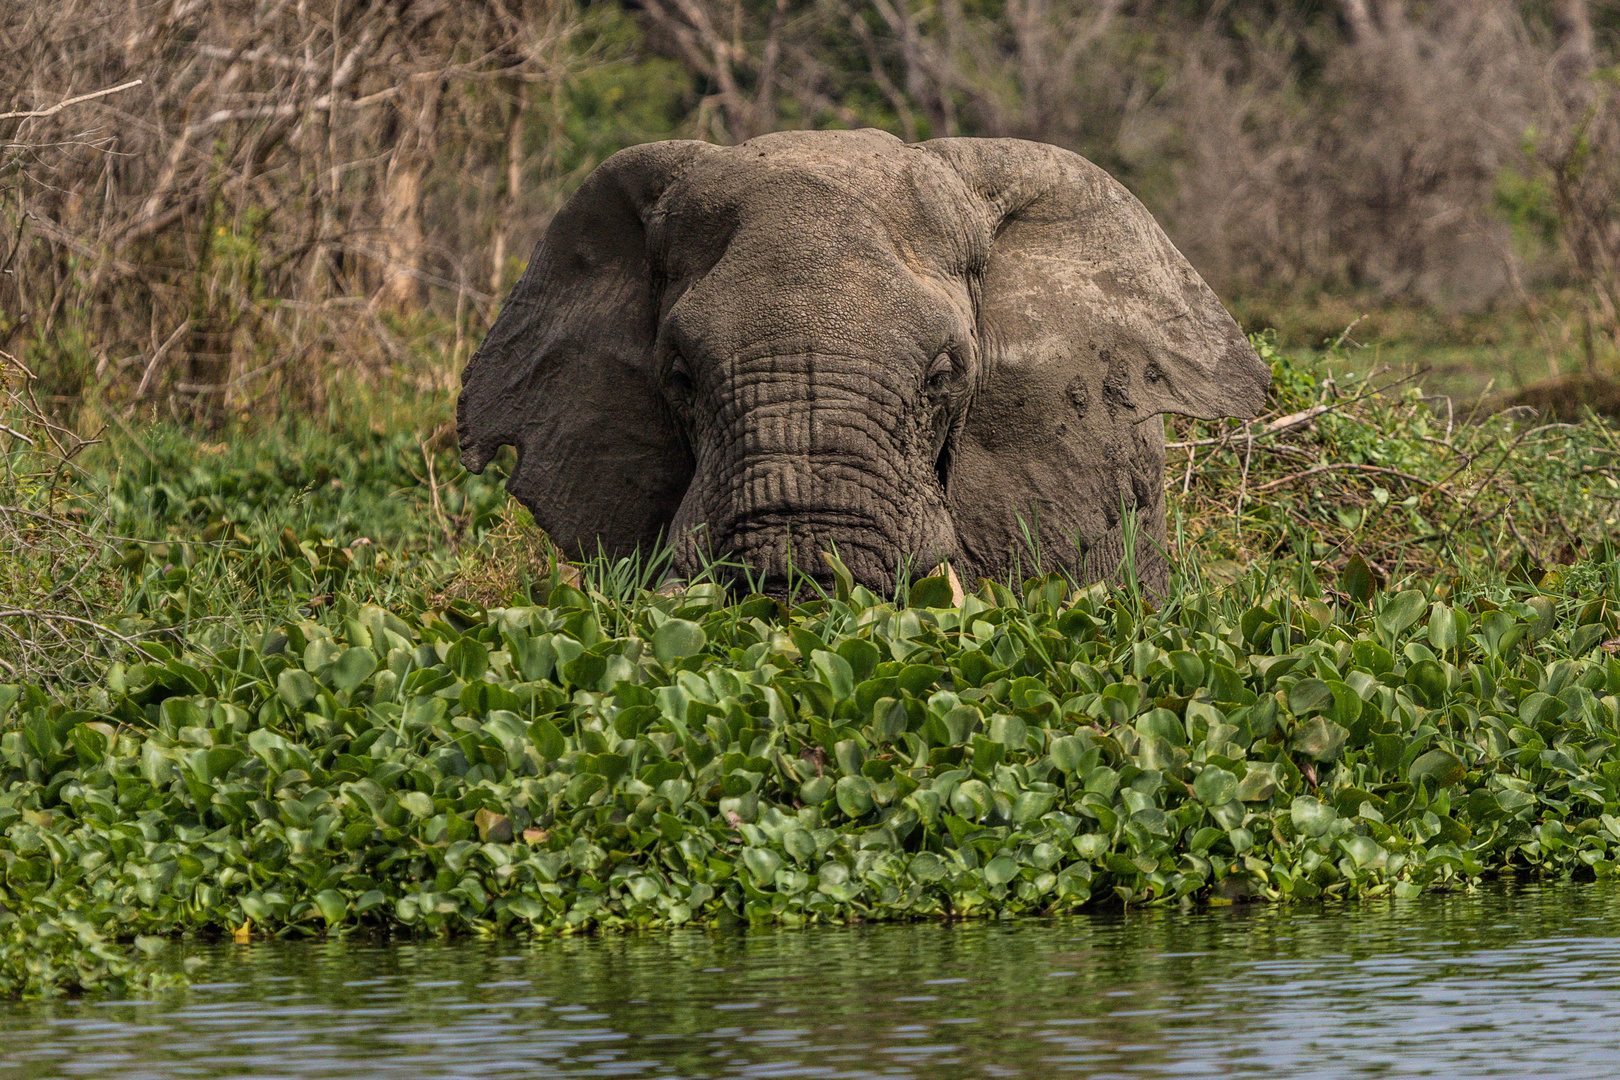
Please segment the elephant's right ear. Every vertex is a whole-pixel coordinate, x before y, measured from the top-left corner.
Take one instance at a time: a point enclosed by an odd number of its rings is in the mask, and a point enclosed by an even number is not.
[[[556,215],[483,343],[464,370],[456,418],[463,465],[479,473],[503,444],[517,447],[517,465],[506,485],[559,547],[571,553],[623,555],[640,546],[647,548],[667,528],[692,477],[692,461],[657,383],[653,351],[657,316],[644,220],[667,188],[695,158],[717,149],[699,141],[668,141],[632,147],[614,155],[596,169]]]

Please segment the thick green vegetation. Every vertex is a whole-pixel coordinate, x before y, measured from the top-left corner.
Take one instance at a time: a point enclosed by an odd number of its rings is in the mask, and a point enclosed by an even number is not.
[[[1187,595],[1158,612],[1130,598],[1038,579],[1021,595],[993,585],[951,609],[943,579],[918,581],[905,608],[855,588],[784,614],[766,598],[724,607],[706,586],[672,598],[556,585],[544,605],[411,618],[343,601],[329,620],[298,620],[209,656],[187,651],[113,669],[89,708],[70,709],[35,692],[11,695],[15,724],[0,740],[5,881],[12,940],[62,916],[117,936],[201,929],[312,933],[353,926],[445,932],[559,931],[736,919],[768,922],[1044,912],[1107,902],[1411,894],[1517,864],[1558,873],[1610,873],[1620,852],[1620,660],[1603,653],[1620,590],[1593,577],[1594,599],[1449,605],[1403,591],[1346,623],[1317,601],[1254,605]]]
[[[1218,584],[1187,559],[1169,597],[1147,598],[1130,581],[1078,590],[1058,577],[981,584],[957,607],[939,577],[883,599],[841,577],[831,595],[787,609],[764,596],[729,603],[709,584],[671,596],[649,590],[651,567],[597,562],[579,572],[511,550],[534,545],[496,499],[493,478],[445,487],[420,514],[401,513],[404,492],[435,459],[421,441],[385,439],[254,462],[252,443],[186,461],[185,444],[150,440],[106,485],[129,546],[112,550],[123,584],[123,635],[89,684],[18,682],[0,688],[0,994],[149,985],[162,977],[133,958],[175,933],[549,933],[714,922],[772,923],[1058,912],[1089,906],[1412,895],[1513,868],[1563,876],[1607,876],[1620,858],[1620,568],[1602,543],[1609,428],[1557,428],[1558,451],[1519,456],[1510,466],[1544,487],[1512,503],[1532,538],[1556,525],[1536,508],[1565,493],[1574,562],[1552,568],[1504,556],[1484,522],[1390,497],[1389,471],[1434,473],[1428,488],[1472,506],[1505,467],[1484,446],[1523,447],[1525,431],[1446,430],[1415,403],[1383,402],[1384,435],[1357,443],[1369,414],[1336,405],[1289,439],[1376,466],[1333,473],[1370,491],[1348,520],[1315,489],[1269,520],[1244,493],[1308,466],[1299,454],[1268,455],[1241,438],[1205,447],[1198,492],[1213,509],[1182,527],[1224,555],[1260,538],[1271,554]],[[1279,412],[1335,398],[1320,382],[1278,360]],[[1386,546],[1335,563],[1294,519],[1320,513],[1349,542]],[[1235,482],[1244,534],[1216,526]],[[1431,547],[1402,546],[1419,519]]]

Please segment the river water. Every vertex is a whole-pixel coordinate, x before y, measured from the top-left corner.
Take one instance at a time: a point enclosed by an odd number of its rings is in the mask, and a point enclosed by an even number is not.
[[[189,988],[149,1001],[90,1001],[0,1006],[0,1080],[54,1077],[469,1077],[1409,1077],[1620,1077],[1620,888],[1506,883],[1475,893],[1324,907],[1249,906],[1192,911],[1147,911],[994,923],[892,925],[743,932],[693,931],[532,943],[260,943],[191,949],[206,960]]]

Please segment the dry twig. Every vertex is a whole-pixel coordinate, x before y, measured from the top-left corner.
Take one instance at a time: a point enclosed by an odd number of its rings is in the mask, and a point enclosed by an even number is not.
[[[134,79],[120,85],[80,95],[61,101],[54,105],[44,109],[29,111],[19,111],[0,114],[0,121],[15,119],[34,118],[43,118],[51,116],[70,106],[108,96],[141,85],[144,80]]]
[[[1340,462],[1320,464],[1298,472],[1269,481],[1252,489],[1257,495],[1312,476],[1334,471],[1350,471],[1395,478],[1409,484],[1447,493],[1444,486],[1395,469],[1358,463]]]

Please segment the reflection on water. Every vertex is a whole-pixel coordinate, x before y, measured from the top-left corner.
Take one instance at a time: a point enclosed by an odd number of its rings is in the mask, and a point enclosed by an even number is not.
[[[1620,887],[1503,885],[1478,894],[1331,908],[1246,907],[1194,912],[1136,912],[1045,921],[656,935],[516,944],[266,944],[208,947],[194,987],[153,1002],[101,1002],[11,1006],[0,1012],[0,1079],[56,1077],[979,1077],[1069,1075],[1083,1077],[1620,1077]]]

